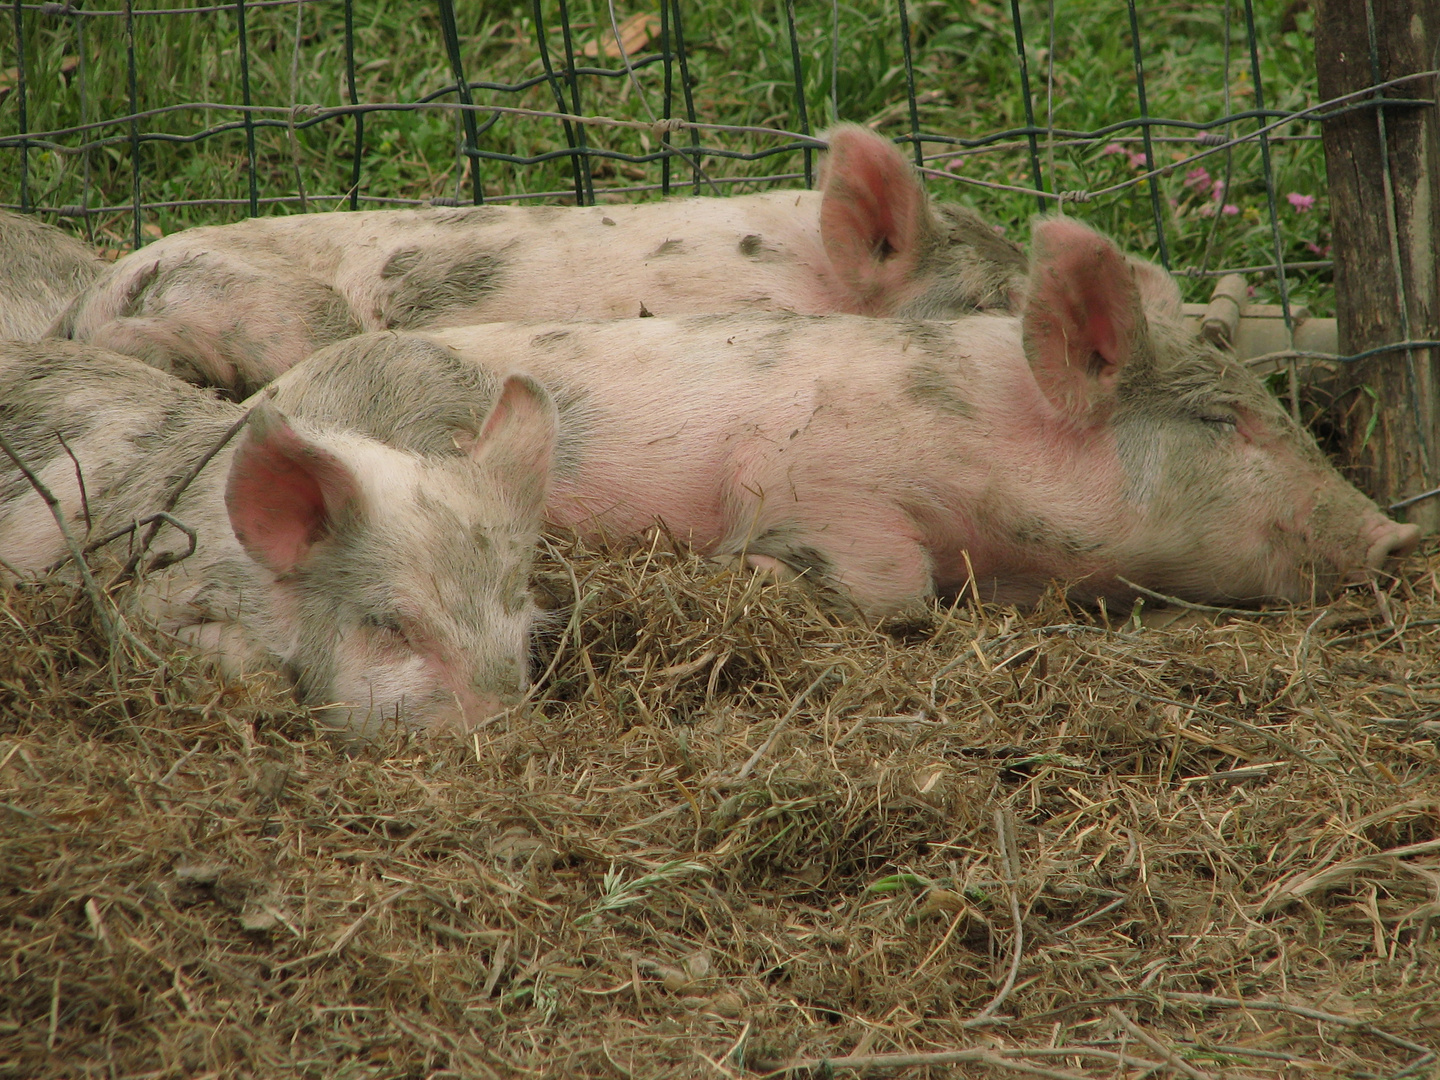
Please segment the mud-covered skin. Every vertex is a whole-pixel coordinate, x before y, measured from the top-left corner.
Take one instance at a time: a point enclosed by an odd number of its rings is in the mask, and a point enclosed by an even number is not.
[[[386,721],[433,729],[474,723],[499,709],[525,686],[528,630],[534,613],[526,585],[553,452],[555,413],[546,393],[526,378],[495,379],[484,408],[460,431],[429,432],[418,418],[412,430],[447,446],[444,457],[399,451],[362,437],[343,414],[323,421],[291,420],[266,402],[184,491],[172,514],[199,534],[196,554],[144,577],[131,598],[165,631],[215,657],[228,670],[272,669],[289,676],[303,700],[324,707],[335,724],[369,734]],[[176,483],[246,410],[130,359],[87,346],[52,341],[35,344],[0,343],[0,431],[61,502],[69,527],[83,545],[160,509]],[[38,573],[67,554],[63,538],[38,494],[7,458],[0,458],[0,558],[18,573]],[[91,559],[102,579],[130,556],[129,536],[101,548]],[[178,554],[188,546],[184,535],[162,527],[151,554]],[[359,408],[387,408],[384,390],[373,388]]]
[[[142,271],[128,279],[119,315],[94,334],[75,333],[71,321],[75,308],[68,310],[56,328],[58,336],[78,339],[137,358],[151,366],[198,385],[222,388],[235,398],[244,398],[265,384],[270,355],[306,356],[319,344],[363,332],[345,300],[330,285],[295,270],[293,262],[257,250],[241,257],[201,250],[177,259],[158,259],[137,267]]]
[[[1025,256],[973,212],[958,206],[931,203],[899,149],[863,127],[843,126],[832,131],[819,190],[591,207],[491,207],[319,214],[253,220],[172,234],[122,259],[71,305],[56,334],[121,351],[185,378],[244,396],[319,348],[362,331],[448,327],[500,320],[598,318],[769,310],[935,318],[1012,307],[1024,282]]]
[[[97,278],[106,265],[93,250],[63,231],[31,215],[0,211],[0,339],[33,341],[39,339],[49,331],[57,318],[83,289]]]
[[[493,324],[346,343],[279,379],[272,390],[283,407],[321,415],[360,386],[384,380],[404,389],[405,412],[369,412],[367,435],[408,446],[408,412],[427,411],[460,425],[497,372],[518,367],[540,378],[560,402],[561,432],[548,518],[586,533],[624,537],[661,521],[672,534],[716,555],[744,555],[760,566],[782,564],[879,615],[936,592],[955,593],[973,576],[986,599],[1030,603],[1057,579],[1078,599],[1129,602],[1135,594],[1122,580],[1198,602],[1248,603],[1325,595],[1417,541],[1415,527],[1395,524],[1337,474],[1250,372],[1184,333],[1173,283],[1156,267],[1127,261],[1107,240],[1073,221],[1057,219],[1037,225],[1037,251],[1023,316],[977,315],[951,322],[755,314],[563,324]]]

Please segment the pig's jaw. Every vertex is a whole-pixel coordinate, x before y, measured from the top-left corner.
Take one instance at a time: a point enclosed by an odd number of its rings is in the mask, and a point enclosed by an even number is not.
[[[1006,467],[993,470],[980,490],[953,494],[943,534],[938,528],[928,529],[937,590],[944,596],[965,589],[972,578],[982,600],[1025,606],[1035,604],[1054,581],[1079,583],[1114,579],[1118,550],[1130,540],[1135,522],[1122,496],[1126,480],[1115,453],[1113,437],[1104,429],[1084,431],[1053,415],[1049,427],[1022,433],[1005,452]]]
[[[1130,587],[1131,582],[1161,594],[1187,601],[1245,607],[1274,603],[1312,604],[1323,602],[1345,586],[1362,581],[1382,567],[1391,555],[1402,554],[1413,546],[1412,527],[1397,525],[1370,509],[1376,520],[1368,529],[1362,528],[1363,513],[1348,505],[1338,508],[1321,497],[1298,501],[1289,514],[1280,514],[1265,504],[1237,506],[1241,519],[1207,537],[1188,536],[1171,521],[1169,529],[1144,530],[1115,552],[1115,564],[1072,590],[1074,598],[1128,603],[1145,595]]]

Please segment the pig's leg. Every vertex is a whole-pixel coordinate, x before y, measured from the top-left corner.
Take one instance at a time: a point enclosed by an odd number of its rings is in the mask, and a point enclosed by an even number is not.
[[[899,511],[882,515],[867,515],[863,521],[809,527],[790,523],[772,527],[744,546],[747,564],[772,571],[781,568],[821,591],[844,594],[866,615],[886,615],[934,593],[932,559],[915,535],[915,523]]]
[[[318,348],[358,334],[364,330],[344,299],[329,286],[289,266],[254,263],[218,253],[207,253],[163,266],[158,265],[113,283],[109,317],[81,310],[67,313],[59,333],[134,357],[192,383],[225,389],[239,399],[249,395]]]

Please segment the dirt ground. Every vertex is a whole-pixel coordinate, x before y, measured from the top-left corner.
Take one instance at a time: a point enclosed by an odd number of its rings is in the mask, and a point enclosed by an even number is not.
[[[1432,541],[1393,581],[1355,589],[1328,606],[1246,614],[1089,612],[1053,598],[1031,613],[955,602],[868,627],[833,614],[798,586],[719,568],[672,550],[662,537],[630,553],[599,553],[551,536],[537,578],[552,615],[537,644],[534,700],[459,743],[396,733],[379,745],[355,745],[326,732],[262,680],[226,681],[180,653],[158,666],[109,647],[84,595],[62,584],[0,594],[0,1077],[707,1078],[775,1076],[1440,1077],[1440,554]]]

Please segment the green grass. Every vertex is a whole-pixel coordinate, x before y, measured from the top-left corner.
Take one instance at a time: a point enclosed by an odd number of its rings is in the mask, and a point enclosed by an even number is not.
[[[925,132],[975,139],[1026,124],[1008,4],[980,0],[923,0],[908,7],[921,125]],[[701,121],[800,129],[784,0],[731,3],[691,0],[683,10],[696,112]],[[1022,2],[1033,104],[1038,123],[1085,132],[1138,115],[1128,14],[1113,0],[1058,0],[1053,58],[1047,5]],[[796,3],[796,30],[812,131],[841,118],[872,123],[889,135],[909,132],[899,10],[894,3]],[[73,19],[25,13],[28,129],[46,131],[128,113],[124,19],[89,18],[80,43]],[[1191,164],[1159,179],[1163,223],[1172,266],[1212,268],[1273,263],[1274,242],[1259,150],[1249,143],[1204,161],[1211,179],[1232,178],[1221,203],[1185,180]],[[1225,0],[1195,1],[1142,12],[1141,32],[1150,115],[1205,122],[1227,113]],[[255,105],[347,104],[342,5],[309,3],[298,21],[294,6],[248,9],[250,86]],[[235,103],[242,96],[236,17],[228,12],[137,17],[138,107],[145,110],[185,102]],[[355,11],[356,81],[361,102],[407,102],[435,92],[451,78],[436,5],[392,0],[358,0]],[[469,198],[469,184],[456,159],[460,131],[455,112],[369,113],[360,193],[377,199]],[[1150,193],[1129,156],[1140,144],[1109,139],[1052,147],[1040,139],[1040,159],[1047,189],[1093,191],[1131,180],[1124,189],[1071,209],[1140,253],[1158,254]],[[354,121],[332,118],[296,131],[267,126],[256,131],[258,196],[343,195],[350,187]],[[190,143],[145,143],[141,151],[141,196],[147,203],[248,197],[246,135],[235,130]],[[124,206],[131,200],[132,168],[125,124],[99,132],[117,140],[83,154],[30,150],[27,197],[34,206]],[[515,83],[542,73],[529,3],[460,1],[456,10],[468,78]],[[1315,261],[1329,241],[1323,158],[1318,141],[1285,141],[1272,146],[1279,230],[1286,261]],[[1256,10],[1266,106],[1291,110],[1316,103],[1310,12],[1266,0]],[[659,64],[638,71],[639,92],[624,79],[580,78],[581,111],[646,122],[663,112],[663,71]],[[481,167],[487,197],[573,190],[572,165],[564,159],[536,165],[484,162]],[[932,178],[933,193],[974,205],[1023,241],[1036,206],[1034,197]],[[480,137],[485,150],[532,156],[564,148],[564,134],[555,120],[504,116]],[[1022,139],[953,162],[965,178],[1031,187],[1031,159]],[[1231,112],[1253,107],[1255,97],[1241,7],[1231,3],[1227,94]],[[147,234],[240,218],[245,206],[155,208],[144,213]],[[142,120],[143,132],[184,135],[237,118],[233,110],[179,111]],[[799,153],[750,162],[707,158],[704,171],[714,178],[800,171]],[[589,144],[637,156],[658,148],[648,130],[588,127]],[[590,159],[596,188],[660,181],[661,168]],[[604,3],[570,0],[569,15],[577,51],[610,22]],[[1329,307],[1328,273],[1301,274],[1291,278],[1292,296],[1319,313]],[[544,83],[519,94],[476,91],[476,101],[553,110],[554,92]],[[20,154],[0,147],[0,202],[19,203]],[[752,134],[705,132],[705,145],[749,152],[781,142]],[[94,221],[97,240],[122,244],[130,235],[129,214],[119,211]],[[564,62],[558,0],[545,0],[546,39],[557,68]],[[0,70],[16,65],[13,14],[0,18]],[[0,102],[0,137],[18,132],[18,93]],[[1156,165],[1173,167],[1195,144],[1156,142]],[[1300,213],[1285,198],[1291,192],[1317,197],[1312,209]],[[677,67],[671,112],[684,115]],[[1203,279],[1185,283],[1191,300],[1209,290]],[[1258,299],[1269,298],[1272,278],[1256,278]],[[1284,134],[1315,135],[1314,124],[1294,124]],[[690,171],[677,161],[672,173],[678,184]],[[74,148],[80,135],[57,140]]]

